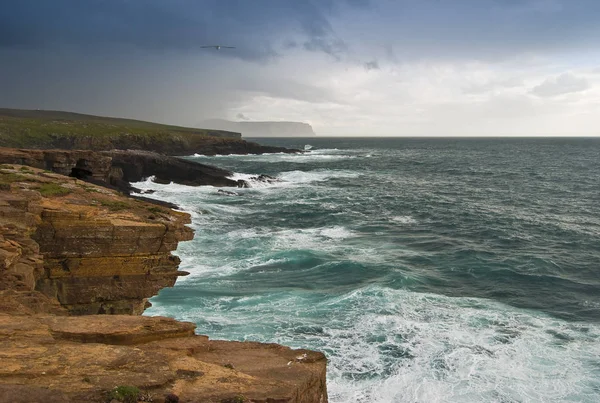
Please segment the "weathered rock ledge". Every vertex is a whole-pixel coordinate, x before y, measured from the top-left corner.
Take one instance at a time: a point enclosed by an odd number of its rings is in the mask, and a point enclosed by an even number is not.
[[[270,344],[211,341],[207,337],[194,335],[194,324],[158,317],[93,315],[81,317],[61,317],[49,315],[33,315],[23,316],[0,314],[0,356],[3,364],[0,368],[0,401],[16,403],[110,402],[110,391],[119,386],[134,386],[140,389],[139,401],[164,402],[167,394],[179,396],[179,402],[299,402],[312,403],[327,401],[325,381],[325,357],[320,353],[304,350],[294,350],[275,344]]]
[[[0,370],[0,402],[109,402],[116,397],[110,393],[117,386],[139,387],[140,393],[134,401],[175,401],[175,394],[181,402],[327,402],[325,381],[326,359],[321,353],[291,349],[273,344],[210,341],[206,336],[196,336],[194,324],[158,317],[126,316],[143,312],[147,299],[164,287],[172,286],[178,276],[187,274],[178,271],[179,259],[171,254],[178,242],[191,239],[193,233],[185,224],[189,222],[189,215],[126,197],[112,190],[58,174],[21,165],[0,165],[0,358],[3,364]]]

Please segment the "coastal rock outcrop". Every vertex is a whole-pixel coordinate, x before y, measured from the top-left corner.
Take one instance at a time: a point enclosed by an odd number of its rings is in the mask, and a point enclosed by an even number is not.
[[[135,182],[154,175],[156,182],[167,183],[173,182],[186,185],[197,186],[204,185],[237,187],[241,186],[237,181],[227,178],[234,174],[227,170],[180,158],[166,156],[152,152],[129,150],[113,150],[99,153],[111,158],[111,171],[107,178],[114,183],[119,180],[130,182]]]
[[[130,182],[136,182],[153,175],[158,182],[165,183],[173,182],[190,186],[209,185],[220,187],[246,187],[246,182],[229,179],[233,172],[181,158],[167,156],[152,152],[135,150],[118,150],[99,152],[80,150],[33,150],[6,148],[0,147],[0,164],[19,164],[50,171],[107,186],[111,186],[127,194],[132,190]]]
[[[121,315],[142,313],[149,297],[164,287],[172,286],[178,276],[186,274],[178,271],[179,259],[171,254],[178,242],[191,239],[193,233],[185,224],[189,222],[189,215],[120,195],[115,191],[70,177],[26,166],[6,163],[0,166],[0,358],[3,364],[0,369],[0,402],[96,402],[123,401],[122,396],[127,392],[129,401],[230,402],[256,402],[327,403],[325,375],[326,359],[321,353],[304,350],[295,350],[275,344],[216,341],[195,334],[195,325],[168,318]]]

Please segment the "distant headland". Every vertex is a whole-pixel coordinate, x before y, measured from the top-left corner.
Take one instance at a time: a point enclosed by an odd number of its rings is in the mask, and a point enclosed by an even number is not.
[[[232,121],[220,119],[210,119],[201,122],[196,126],[214,130],[218,130],[241,133],[243,137],[315,137],[316,135],[310,124],[301,122],[277,121]]]

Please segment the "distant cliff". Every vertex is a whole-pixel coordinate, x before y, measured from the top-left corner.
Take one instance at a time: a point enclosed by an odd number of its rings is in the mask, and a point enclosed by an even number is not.
[[[242,133],[242,137],[314,137],[315,133],[309,124],[300,122],[288,122],[284,121],[280,122],[273,121],[253,122],[246,121],[238,122],[219,119],[211,119],[201,122],[198,126],[208,129]]]

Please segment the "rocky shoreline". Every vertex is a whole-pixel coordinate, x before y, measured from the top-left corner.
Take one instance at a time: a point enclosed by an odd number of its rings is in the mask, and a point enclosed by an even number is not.
[[[69,150],[31,150],[0,149],[0,351],[4,366],[0,370],[0,401],[23,402],[113,402],[117,401],[194,402],[326,402],[326,359],[322,353],[305,350],[295,350],[275,344],[245,343],[209,340],[206,336],[195,335],[195,325],[167,318],[139,316],[148,305],[147,300],[162,288],[173,286],[178,276],[188,274],[178,270],[179,259],[171,253],[179,242],[191,239],[194,233],[187,226],[190,216],[157,204],[125,196],[131,189],[129,182],[154,174],[156,179],[194,185],[240,186],[244,184],[228,179],[230,172],[184,160],[146,152],[118,151],[100,152]]]

